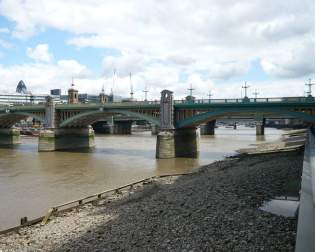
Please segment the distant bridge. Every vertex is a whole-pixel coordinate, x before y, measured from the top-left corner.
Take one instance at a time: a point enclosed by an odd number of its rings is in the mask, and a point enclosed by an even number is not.
[[[18,133],[11,127],[21,120],[32,117],[43,123],[46,129],[40,134],[39,150],[54,150],[93,146],[94,133],[88,126],[107,117],[120,115],[144,120],[159,128],[160,132],[157,138],[157,157],[163,158],[179,156],[195,156],[197,152],[196,133],[196,127],[207,122],[210,132],[214,126],[214,121],[219,118],[230,116],[248,117],[256,119],[256,134],[264,134],[264,119],[277,116],[300,119],[311,124],[315,123],[315,99],[311,97],[293,97],[245,99],[209,99],[187,100],[173,100],[173,93],[165,89],[161,94],[161,100],[157,101],[98,103],[92,104],[54,104],[50,98],[45,104],[33,105],[4,107],[0,108],[0,143],[7,144],[13,144],[18,137]],[[180,145],[186,146],[184,151]],[[11,140],[10,135],[14,136]]]

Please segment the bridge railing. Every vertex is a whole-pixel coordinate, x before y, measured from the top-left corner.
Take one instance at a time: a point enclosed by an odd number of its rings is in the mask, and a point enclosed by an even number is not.
[[[315,98],[311,97],[274,97],[270,98],[245,98],[217,99],[205,99],[185,100],[186,99],[179,100],[175,100],[174,103],[177,104],[192,104],[190,103],[197,104],[208,104],[212,103],[216,104],[229,103],[271,103],[275,102],[277,103],[281,102],[285,103],[292,102],[315,102]]]
[[[241,104],[248,103],[285,103],[308,102],[315,102],[315,98],[311,97],[273,97],[271,98],[240,98],[218,99],[202,99],[188,100],[184,99],[178,100],[174,100],[174,104],[229,104],[233,104],[237,103]],[[160,100],[152,100],[150,101],[117,101],[105,103],[104,105],[110,105],[126,107],[126,106],[149,105],[156,105],[160,104]],[[31,107],[35,106],[40,107],[44,105],[44,103],[34,105],[26,104],[20,104],[12,106],[13,105],[6,105],[4,104],[0,105],[0,111],[8,107],[22,108]],[[70,104],[73,106],[79,106],[83,104],[90,106],[98,106],[102,103],[88,102],[85,103],[75,104]],[[58,106],[67,105],[69,103],[57,103]]]
[[[273,97],[269,98],[239,98],[217,99],[202,99],[188,100],[184,99],[178,100],[174,100],[174,104],[209,104],[213,103],[217,104],[230,103],[273,103],[273,102],[277,103],[281,102],[285,103],[292,102],[315,102],[315,98],[311,97]],[[133,105],[160,104],[160,100],[152,100],[150,101],[116,101],[110,103],[112,104]]]

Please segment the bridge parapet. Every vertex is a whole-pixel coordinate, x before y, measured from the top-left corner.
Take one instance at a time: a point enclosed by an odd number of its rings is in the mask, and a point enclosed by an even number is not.
[[[225,103],[232,104],[238,103],[236,104],[249,103],[289,103],[300,102],[298,103],[305,102],[315,102],[315,98],[313,97],[271,97],[269,98],[249,98],[244,100],[244,98],[238,98],[218,99],[198,99],[190,100],[188,101],[184,99],[180,100],[174,100],[174,105],[181,104],[221,104]]]

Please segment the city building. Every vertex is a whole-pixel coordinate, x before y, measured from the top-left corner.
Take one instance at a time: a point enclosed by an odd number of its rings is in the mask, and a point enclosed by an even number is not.
[[[50,89],[50,94],[53,95],[60,96],[61,94],[61,89],[52,89],[51,91]]]
[[[28,93],[27,88],[24,82],[22,81],[24,80],[20,80],[16,88],[16,93],[25,94],[27,94]]]
[[[28,91],[26,86],[22,79],[17,85],[15,94],[13,91],[13,93],[5,92],[0,94],[0,105],[7,105],[26,104],[35,104],[44,103],[48,94],[33,94],[29,91]],[[60,96],[56,95],[52,95],[53,98],[56,103],[60,102]]]
[[[74,87],[74,82],[73,84],[72,82],[71,87],[72,88],[68,89],[68,103],[71,104],[75,104],[79,103],[79,99],[78,90],[77,91]]]

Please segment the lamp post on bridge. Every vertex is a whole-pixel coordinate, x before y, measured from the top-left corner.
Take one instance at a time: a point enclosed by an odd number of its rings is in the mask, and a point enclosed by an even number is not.
[[[133,97],[134,93],[133,89],[132,76],[131,71],[129,76],[130,78],[130,100],[133,101]]]
[[[243,99],[243,102],[249,102],[249,99],[247,95],[247,89],[251,86],[248,86],[246,80],[244,86],[242,86],[242,90],[244,87],[245,93],[245,95]]]
[[[186,101],[191,102],[193,102],[195,98],[193,96],[193,90],[195,90],[192,86],[191,82],[190,84],[190,88],[188,88],[189,94],[186,98]]]
[[[253,94],[255,97],[256,100],[258,95],[259,95],[259,91],[258,93],[257,89],[255,89],[255,92]]]
[[[312,86],[315,85],[315,83],[313,83],[312,84],[311,79],[309,79],[309,83],[304,84],[307,86],[308,86],[308,91],[306,92],[307,96],[308,97],[312,97]]]
[[[189,94],[192,98],[192,94],[193,90],[196,90],[192,88],[192,84],[190,82],[190,88],[187,90],[189,90]]]
[[[144,101],[147,101],[147,93],[149,92],[147,86],[147,84],[145,84],[145,87],[143,91],[145,95],[145,97]]]
[[[209,100],[209,104],[211,101],[211,97],[213,96],[213,92],[212,94],[211,89],[208,94]]]

